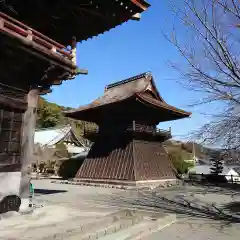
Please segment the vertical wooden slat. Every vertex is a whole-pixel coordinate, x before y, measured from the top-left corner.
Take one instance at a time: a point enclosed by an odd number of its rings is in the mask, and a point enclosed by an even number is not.
[[[114,180],[128,180],[132,181],[145,180],[155,180],[167,178],[174,178],[174,172],[172,168],[171,163],[161,143],[153,140],[135,140],[133,135],[129,140],[129,135],[119,134],[121,135],[108,136],[108,140],[105,140],[103,136],[97,139],[88,156],[78,173],[76,177],[83,178],[103,180],[105,179]]]
[[[111,153],[110,155],[109,153],[110,159],[110,164],[111,168],[109,169],[111,169],[109,173],[110,173],[109,176],[110,179],[116,179],[116,169],[118,162],[120,154],[121,156],[121,151],[122,149],[117,146],[118,145],[118,141],[116,138],[111,141],[115,141],[115,144],[112,144],[116,146],[112,146],[115,148]]]
[[[119,179],[124,179],[124,174],[126,166],[126,160],[128,155],[128,151],[124,151],[122,156],[121,161],[119,173]]]
[[[127,152],[123,150],[122,152],[121,150],[121,155],[120,153],[117,159],[117,164],[116,168],[115,177],[116,179],[120,179],[121,168],[122,168],[124,164],[123,160],[124,156],[124,153]]]
[[[102,176],[105,180],[107,177],[107,171],[109,166],[108,161],[108,159],[106,158],[102,158],[103,169],[102,172]]]

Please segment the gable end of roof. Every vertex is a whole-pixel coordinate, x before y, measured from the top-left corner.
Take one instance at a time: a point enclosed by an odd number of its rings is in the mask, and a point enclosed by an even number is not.
[[[146,73],[142,73],[138,75],[134,76],[130,78],[125,79],[117,82],[115,82],[106,86],[105,89],[105,91],[111,89],[109,88],[113,88],[127,83],[137,80],[141,78],[146,78],[150,73],[148,72],[144,72]]]

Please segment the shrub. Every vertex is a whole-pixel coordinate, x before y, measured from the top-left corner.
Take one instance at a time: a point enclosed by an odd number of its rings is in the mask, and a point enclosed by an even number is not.
[[[83,160],[79,159],[73,160],[69,159],[71,160],[66,160],[61,163],[58,171],[58,175],[64,179],[74,178],[83,162]]]
[[[211,157],[210,161],[212,165],[211,170],[211,174],[218,175],[222,173],[223,171],[223,161],[216,153],[215,155]]]
[[[175,152],[171,153],[170,152],[169,156],[172,161],[173,164],[178,173],[179,174],[183,174],[188,173],[189,168],[193,166],[193,165],[194,164],[190,163],[184,161],[184,157],[181,153]]]
[[[46,171],[46,173],[50,174],[54,174],[54,172],[55,174],[54,169],[50,168],[47,168]]]

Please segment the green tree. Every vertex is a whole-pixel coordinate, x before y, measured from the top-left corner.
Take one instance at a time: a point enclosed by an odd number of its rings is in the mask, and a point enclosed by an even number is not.
[[[60,106],[54,103],[51,103],[44,99],[44,98],[40,97],[39,100],[38,109],[37,128],[47,128],[54,127],[60,125],[65,125],[70,124],[74,130],[75,134],[76,133],[77,137],[81,138],[84,134],[84,130],[85,128],[90,129],[94,129],[97,127],[94,123],[77,120],[65,117],[63,112],[66,111],[73,109],[69,107]],[[85,145],[90,146],[91,142],[85,139],[80,140],[84,141]]]
[[[210,159],[210,161],[212,165],[211,169],[210,167],[211,173],[211,174],[218,175],[222,173],[223,171],[223,161],[220,157],[219,154],[213,154]]]
[[[193,166],[193,164],[189,163],[184,161],[184,154],[180,151],[176,152],[173,152],[169,153],[169,157],[171,160],[174,166],[178,173],[179,174],[183,174],[188,172],[189,168]]]
[[[42,128],[47,128],[57,126],[57,125],[62,123],[63,121],[63,115],[60,107],[56,104],[47,102],[45,99],[41,98],[40,97],[39,103],[38,116],[37,123],[37,127]]]

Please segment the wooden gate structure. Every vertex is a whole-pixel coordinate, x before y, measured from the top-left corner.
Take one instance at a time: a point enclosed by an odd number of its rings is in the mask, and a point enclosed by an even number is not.
[[[0,2],[0,201],[4,198],[4,208],[0,203],[0,213],[10,210],[15,210],[20,206],[19,195],[21,199],[21,206],[27,205],[29,193],[29,180],[28,167],[31,162],[33,147],[33,138],[36,120],[38,98],[39,94],[51,93],[51,85],[60,85],[62,81],[74,79],[79,74],[86,74],[87,70],[82,70],[77,67],[76,48],[77,43],[102,33],[122,23],[134,18],[140,13],[146,10],[150,5],[143,0],[124,0],[120,1],[80,0],[53,0],[29,1],[9,0]],[[11,197],[6,197],[11,193]]]

